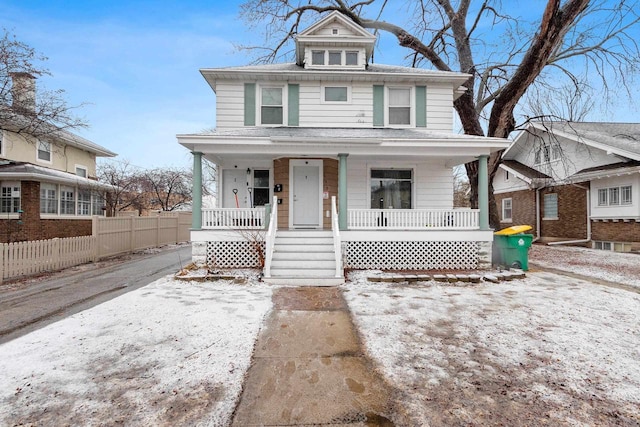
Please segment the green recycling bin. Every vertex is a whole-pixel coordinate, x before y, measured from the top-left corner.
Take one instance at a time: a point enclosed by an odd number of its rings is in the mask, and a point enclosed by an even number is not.
[[[533,236],[534,235],[519,233],[507,235],[494,234],[494,252],[495,254],[494,261],[509,268],[519,268],[525,271],[528,270],[528,251],[532,244]]]

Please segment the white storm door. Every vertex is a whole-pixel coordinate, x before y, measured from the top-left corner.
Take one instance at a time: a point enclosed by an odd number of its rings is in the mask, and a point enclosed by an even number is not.
[[[321,198],[321,185],[322,179],[321,175],[322,165],[322,160],[291,160],[291,170],[290,168],[292,195],[291,193],[292,219],[292,227],[297,228],[320,228],[322,219]]]
[[[222,171],[223,191],[223,208],[244,208],[249,207],[247,184],[247,177],[246,170],[242,169],[225,169]]]

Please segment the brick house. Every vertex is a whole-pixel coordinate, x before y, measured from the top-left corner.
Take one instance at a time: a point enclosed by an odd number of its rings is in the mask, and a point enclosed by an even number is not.
[[[35,78],[27,73],[13,73],[12,77],[13,105],[0,107],[8,111],[12,109],[11,114],[3,114],[0,119],[0,242],[9,242],[89,235],[93,232],[91,215],[104,215],[104,192],[112,187],[97,183],[96,176],[96,157],[112,157],[116,154],[92,142],[64,130],[52,130],[36,137],[24,131],[20,125],[21,118],[33,114],[35,106]],[[24,115],[15,113],[20,110]]]
[[[503,161],[493,181],[495,197],[502,227],[524,224],[533,226],[536,237],[544,242],[583,244],[594,248],[621,251],[640,250],[640,124],[617,123],[561,122],[533,122],[517,136],[511,145],[503,154]]]

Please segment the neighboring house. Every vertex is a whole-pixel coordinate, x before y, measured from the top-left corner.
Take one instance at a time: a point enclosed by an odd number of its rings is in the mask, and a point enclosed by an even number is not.
[[[19,129],[20,123],[4,122],[0,125],[0,242],[49,239],[56,237],[69,237],[92,234],[91,215],[104,215],[103,193],[110,187],[99,184],[96,180],[96,156],[113,157],[115,153],[67,131],[61,130],[47,132],[37,138]],[[35,103],[35,86],[33,76],[23,73],[14,73],[13,78],[13,88],[29,89],[30,93],[14,93],[14,103],[25,99]],[[27,114],[33,113],[33,105],[28,102],[17,106]],[[21,116],[13,114],[18,120]],[[16,108],[5,106],[0,108]]]
[[[503,227],[522,224],[532,225],[538,238],[546,242],[566,242],[591,246],[595,248],[621,251],[640,250],[640,124],[615,123],[556,122],[534,122],[518,135],[503,155],[503,162],[493,181],[495,198]]]
[[[207,69],[200,71],[217,96],[217,128],[208,134],[178,135],[178,142],[194,153],[194,189],[193,258],[215,267],[238,267],[259,264],[264,255],[264,277],[273,283],[333,283],[343,281],[343,267],[359,269],[469,269],[490,267],[492,234],[488,224],[487,179],[486,164],[489,153],[509,146],[504,139],[453,134],[454,100],[462,94],[469,75],[370,63],[376,37],[335,11],[301,33],[296,37],[296,63]],[[480,159],[480,210],[453,208],[453,167]],[[218,209],[200,209],[201,156],[218,165]],[[256,245],[258,230],[265,228],[265,245]]]

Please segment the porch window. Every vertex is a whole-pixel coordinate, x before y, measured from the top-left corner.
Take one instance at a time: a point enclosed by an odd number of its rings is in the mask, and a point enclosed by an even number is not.
[[[78,192],[78,215],[84,215],[86,216],[91,215],[91,192],[87,190],[82,190]]]
[[[47,214],[57,214],[58,212],[57,186],[53,184],[41,183],[40,188],[40,212]]]
[[[507,222],[511,222],[512,220],[512,198],[506,198],[502,200],[502,221]]]
[[[283,124],[283,89],[280,87],[263,87],[261,93],[261,123],[270,125],[274,124],[279,125]]]
[[[37,159],[46,162],[51,162],[51,145],[49,142],[43,141],[38,141]]]
[[[601,206],[607,206],[608,204],[608,189],[599,189],[598,192],[598,205]]]
[[[60,196],[61,194],[60,213],[64,215],[75,215],[75,193],[73,188],[67,187],[61,187]]]
[[[609,189],[609,204],[612,205],[619,205],[620,200],[619,197],[619,187],[614,187]]]
[[[412,170],[390,169],[372,169],[370,181],[371,193],[371,202],[370,207],[373,209],[412,209]]]
[[[389,106],[388,121],[390,125],[411,125],[411,90],[408,88],[389,88],[388,92],[389,96]]]
[[[621,188],[620,186],[621,194],[621,204],[625,205],[632,204],[632,186],[622,186]]]
[[[93,192],[92,195],[92,214],[95,215],[104,215],[105,211],[103,208],[105,204],[104,205],[104,200],[103,196],[99,193],[97,192]]]
[[[269,191],[270,187],[269,182],[269,170],[253,170],[254,177],[253,182],[253,207],[263,206],[269,202]]]
[[[0,213],[16,213],[19,211],[20,207],[21,190],[19,182],[12,183],[8,182],[3,182],[1,186],[0,203]]]
[[[558,219],[558,200],[557,193],[553,193],[549,194],[545,194],[544,197],[543,215],[543,219]]]

